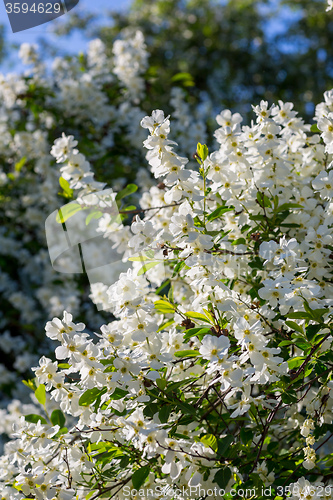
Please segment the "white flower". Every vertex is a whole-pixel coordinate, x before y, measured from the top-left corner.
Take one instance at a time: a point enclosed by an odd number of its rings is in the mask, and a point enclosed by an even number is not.
[[[329,174],[325,171],[320,172],[317,176],[312,182],[312,185],[315,190],[320,192],[321,197],[326,198],[332,198],[333,194],[333,170],[330,170]]]
[[[82,332],[85,328],[85,324],[81,323],[75,324],[72,320],[73,318],[71,314],[64,310],[62,321],[57,318],[53,318],[53,320],[47,323],[45,328],[47,336],[53,340],[57,340],[61,341],[63,337],[62,337],[64,333],[70,334],[74,334],[76,332]]]
[[[224,336],[219,337],[215,337],[211,335],[205,335],[202,341],[202,345],[200,347],[199,351],[205,359],[207,359],[210,361],[215,361],[222,358],[227,354],[229,346],[230,346],[230,342],[228,338]]]
[[[241,123],[243,120],[242,116],[238,113],[232,114],[230,110],[226,109],[227,110],[223,110],[220,114],[216,116],[216,120],[218,124],[222,127],[227,127],[225,126],[231,127],[234,125]]]
[[[314,422],[313,420],[308,418],[303,423],[301,429],[301,435],[305,437],[309,436],[310,432],[315,428]]]
[[[77,147],[78,141],[74,140],[74,136],[67,136],[63,133],[61,138],[55,140],[54,144],[51,150],[51,154],[56,158],[57,163],[62,163],[67,160],[70,155],[78,151],[74,149],[76,145]]]

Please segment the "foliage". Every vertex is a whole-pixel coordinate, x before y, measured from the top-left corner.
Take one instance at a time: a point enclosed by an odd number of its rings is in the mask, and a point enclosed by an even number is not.
[[[139,124],[144,114],[140,106],[146,98],[144,73],[149,55],[141,32],[129,38],[125,36],[114,45],[114,53],[107,57],[102,41],[96,39],[90,43],[87,53],[71,58],[56,58],[51,74],[44,65],[35,46],[24,43],[20,49],[20,56],[31,69],[22,74],[9,74],[0,78],[0,224],[0,329],[0,391],[9,398],[12,393],[20,400],[25,399],[16,382],[26,375],[41,354],[47,354],[50,347],[43,334],[45,322],[65,309],[81,317],[92,328],[103,323],[103,313],[98,314],[88,297],[90,292],[89,283],[84,275],[60,274],[52,269],[46,247],[45,234],[45,220],[52,212],[73,199],[73,186],[78,187],[81,176],[87,181],[90,175],[90,188],[102,189],[106,182],[120,192],[127,180],[148,186],[151,182],[149,172],[143,168],[144,158],[141,147],[144,136]],[[84,156],[77,156],[67,170],[76,172],[76,182],[69,185],[65,172],[59,173],[50,152],[55,139],[63,133],[75,135],[80,147],[80,151],[93,161],[94,177],[87,161],[80,162]],[[197,136],[189,136],[183,118],[179,116],[176,137],[183,137],[184,153],[192,153],[199,137],[205,134],[204,117],[197,116],[196,110],[186,104],[182,95],[175,89],[174,104],[184,108],[188,119],[197,124]],[[117,196],[133,195],[126,199],[128,208],[137,200],[133,189]],[[67,257],[63,259],[63,268],[71,267]],[[62,209],[63,218],[68,207]]]
[[[71,135],[57,139],[51,151],[82,209],[86,209],[82,193],[95,194],[95,209],[102,212],[98,228],[131,266],[111,287],[102,282],[92,285],[92,300],[117,319],[101,326],[97,339],[90,336],[84,323],[75,323],[68,312],[46,324],[46,336],[56,342],[55,361],[43,356],[34,370],[36,378],[29,383],[41,408],[20,419],[1,459],[1,468],[8,471],[2,485],[9,498],[123,498],[165,493],[172,498],[245,498],[249,489],[259,499],[291,496],[296,499],[325,492],[325,498],[331,498],[333,415],[332,346],[332,217],[333,91],[329,91],[315,112],[319,134],[312,132],[287,102],[270,107],[263,101],[253,109],[257,119],[251,128],[240,125],[242,117],[225,110],[216,117],[219,127],[214,134],[220,146],[214,152],[200,142],[192,160],[176,153],[177,144],[169,139],[170,121],[160,109],[140,121],[150,134],[144,142],[152,174],[161,187],[141,188],[139,213],[128,227],[125,223],[124,196],[136,189],[131,185],[117,197],[120,220],[113,219],[103,191],[99,195],[89,176],[79,178],[70,164],[86,164]],[[131,248],[138,257],[128,256]]]
[[[8,436],[0,462],[1,499],[72,500],[106,498],[225,498],[277,498],[332,498],[333,334],[332,270],[333,252],[333,90],[324,92],[324,101],[317,105],[312,126],[299,117],[291,102],[254,104],[251,125],[242,125],[243,116],[226,108],[215,116],[219,127],[209,136],[215,99],[201,93],[194,74],[185,68],[168,77],[162,55],[159,62],[166,87],[159,89],[142,31],[123,31],[110,52],[100,40],[93,40],[87,53],[71,59],[56,59],[49,77],[34,47],[24,43],[19,52],[24,61],[34,66],[30,76],[9,75],[1,80],[0,192],[1,326],[0,344],[6,356],[0,367],[0,383],[6,396],[20,397],[18,374],[26,374],[23,390],[31,392],[33,405],[14,400],[1,411],[1,431]],[[49,255],[64,239],[71,250],[76,240],[81,264],[89,277],[72,275],[73,255],[60,254],[61,274],[50,268],[44,234],[45,212],[54,214],[53,231],[47,233]],[[172,122],[160,108],[145,116],[143,110],[159,96],[172,104]],[[166,22],[172,15],[168,9],[173,3],[155,2]],[[236,2],[237,8],[258,15],[254,2]],[[208,74],[214,75],[216,68],[208,66],[202,89],[209,88]],[[143,169],[142,140],[149,168]],[[200,8],[192,1],[186,8]],[[27,373],[32,364],[33,378]],[[214,28],[215,17],[208,20]]]
[[[203,0],[135,0],[127,11],[111,12],[111,20],[94,29],[93,19],[84,20],[80,15],[77,20],[77,27],[90,35],[98,36],[111,48],[114,41],[124,29],[134,32],[137,28],[143,32],[151,55],[151,63],[147,77],[148,91],[144,109],[150,113],[153,108],[161,108],[170,113],[168,90],[175,82],[186,91],[188,100],[193,103],[203,94],[208,96],[217,111],[225,107],[241,112],[249,121],[251,108],[249,103],[257,104],[262,98],[271,102],[292,101],[305,118],[311,119],[315,105],[319,102],[324,91],[332,86],[333,68],[331,43],[332,35],[332,13],[325,12],[326,0],[281,0],[277,2],[253,0],[229,0],[225,1]],[[70,19],[70,25],[59,24],[59,33],[63,34],[74,28],[76,19]]]

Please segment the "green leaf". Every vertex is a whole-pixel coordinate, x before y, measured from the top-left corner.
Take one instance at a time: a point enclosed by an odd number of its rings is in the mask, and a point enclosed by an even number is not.
[[[163,423],[167,423],[169,419],[170,414],[172,410],[172,406],[168,404],[169,405],[164,405],[159,412],[159,418],[162,424]]]
[[[62,369],[66,369],[70,368],[71,365],[68,363],[59,363],[58,366],[58,368]]]
[[[153,262],[149,262],[143,265],[140,269],[137,274],[137,276],[141,276],[142,275],[150,269],[156,266],[162,262],[159,261],[155,261]]]
[[[162,378],[156,380],[156,385],[160,388],[158,389],[164,390],[167,384],[167,383],[166,379]]]
[[[293,312],[288,314],[287,317],[293,319],[311,319],[311,317],[308,313],[300,311],[298,312]]]
[[[193,82],[193,78],[190,73],[186,72],[180,72],[176,74],[171,78],[172,83],[173,82],[181,81],[183,80]]]
[[[119,467],[123,469],[126,468],[130,461],[130,457],[128,456],[123,456],[119,463]]]
[[[250,220],[259,221],[265,221],[265,219],[264,215],[256,214],[257,215],[250,214],[252,215],[249,215]]]
[[[193,319],[199,319],[207,323],[210,323],[209,319],[204,315],[203,314],[190,311],[190,312],[185,313],[186,316]]]
[[[128,184],[124,189],[117,193],[115,200],[118,201],[122,200],[123,198],[132,194],[137,191],[138,188],[139,187],[134,184]]]
[[[168,292],[168,299],[170,302],[170,303],[174,304],[174,299],[173,286],[171,285]]]
[[[122,399],[127,395],[129,394],[128,391],[122,389],[118,387],[116,387],[114,391],[109,397],[110,400],[117,400]]]
[[[56,221],[60,224],[65,222],[71,217],[75,215],[78,211],[82,210],[82,208],[80,204],[72,202],[74,203],[69,203],[61,208],[62,209],[59,209],[56,217]]]
[[[298,333],[304,334],[303,329],[302,327],[295,322],[291,321],[286,321],[286,325],[293,329],[294,330],[300,332]]]
[[[214,477],[213,481],[218,484],[221,489],[225,489],[228,483],[231,478],[232,474],[228,466],[217,471]]]
[[[246,242],[245,238],[239,238],[235,240],[232,243],[233,246],[238,245],[245,245],[246,243]]]
[[[303,362],[305,358],[304,356],[297,356],[299,357],[294,357],[288,360],[288,365],[290,370],[297,368],[302,365]]]
[[[158,333],[163,330],[166,329],[174,323],[174,320],[172,319],[170,320],[169,320],[163,324],[158,328],[157,333]]]
[[[122,211],[132,211],[137,209],[138,208],[134,205],[130,205],[126,207],[124,207],[123,206]]]
[[[218,454],[222,456],[224,456],[226,452],[229,448],[234,439],[235,438],[231,435],[228,435],[223,438],[218,440]]]
[[[59,178],[59,183],[63,190],[69,198],[73,196],[73,189],[70,188],[69,182],[62,177]]]
[[[243,427],[240,432],[240,436],[242,441],[245,445],[251,442],[252,441],[254,432],[250,429],[248,429],[245,427]]]
[[[39,415],[35,414],[29,414],[24,416],[25,420],[30,423],[35,423],[37,424],[39,420],[42,424],[47,424],[47,422],[44,418]]]
[[[178,351],[174,353],[174,356],[177,357],[181,358],[186,357],[193,356],[197,357],[202,355],[197,351],[195,350],[181,350],[183,351]]]
[[[45,385],[41,383],[35,391],[35,395],[37,400],[40,404],[44,406],[46,402],[46,392]]]
[[[57,438],[64,434],[68,433],[68,429],[67,427],[63,427],[59,429],[59,430],[55,436],[55,438]]]
[[[53,425],[59,425],[60,428],[62,428],[65,426],[65,422],[66,420],[64,415],[61,410],[57,409],[55,409],[52,413],[50,419]]]
[[[209,447],[211,448],[216,452],[218,448],[217,440],[216,437],[212,434],[207,434],[201,438],[200,437],[200,441],[207,447]]]
[[[267,207],[271,208],[272,206],[270,201],[268,197],[264,194],[258,191],[257,194],[257,200],[260,206],[263,207]]]
[[[160,408],[160,404],[154,403],[150,403],[144,408],[143,413],[146,417],[153,418],[154,415],[159,412]]]
[[[92,211],[86,218],[86,225],[88,225],[92,219],[98,219],[102,217],[103,213],[100,211]]]
[[[15,165],[15,170],[16,172],[20,172],[21,170],[25,164],[27,160],[26,156],[25,158],[24,156],[22,159],[18,161]]]
[[[155,294],[158,295],[162,296],[166,294],[161,292],[167,291],[167,290],[170,285],[170,279],[167,279],[156,289]]]
[[[133,488],[137,490],[142,486],[149,474],[151,470],[151,466],[144,466],[139,469],[133,474],[132,479]]]
[[[312,313],[314,321],[319,322],[317,323],[322,323],[323,321],[322,317],[323,315],[328,313],[329,311],[329,309],[323,308],[319,308],[321,309],[316,309],[312,310]]]
[[[207,218],[208,221],[211,221],[223,215],[224,213],[229,212],[235,210],[232,208],[227,208],[223,206],[216,208]]]
[[[140,254],[140,256],[136,257],[132,257],[128,258],[129,261],[140,262],[146,261],[148,260],[152,260],[146,255]]]
[[[300,226],[300,224],[292,223],[281,223],[280,226],[282,227],[295,228],[299,228]]]
[[[194,407],[193,407],[189,404],[185,402],[177,401],[177,408],[179,408],[183,413],[187,414],[196,415],[196,411]]]
[[[297,208],[301,209],[305,208],[301,205],[296,203],[285,203],[281,205],[274,210],[275,213],[279,213],[290,209],[294,209]]]
[[[178,262],[175,266],[173,270],[173,273],[172,277],[175,277],[180,271],[183,267],[189,268],[188,267],[188,265],[187,267],[184,261],[180,261],[182,262]]]
[[[200,157],[202,161],[205,161],[208,156],[209,153],[207,145],[203,145],[199,143],[197,145],[197,153],[199,157]]]
[[[157,311],[164,314],[174,313],[175,312],[175,308],[168,302],[164,300],[159,300],[155,302],[154,301],[154,306]]]
[[[96,388],[88,389],[87,389],[81,396],[79,400],[79,405],[82,406],[88,406],[93,403],[104,394],[107,390],[106,386],[102,389]]]
[[[282,402],[288,405],[293,404],[297,402],[297,398],[295,394],[293,394],[290,392],[286,393],[286,392],[281,395]]]
[[[295,341],[295,345],[299,348],[304,351],[309,350],[307,349],[311,348],[311,344],[309,344],[306,340],[302,339],[298,339]]]
[[[290,340],[290,341],[285,340],[285,341],[280,342],[278,345],[279,347],[288,346],[293,344],[293,341]]]
[[[193,328],[186,331],[183,339],[184,341],[185,342],[191,338],[192,337],[196,336],[199,338],[205,334],[207,334],[211,333],[210,328],[203,327],[199,327],[197,328]]]
[[[309,325],[306,329],[306,336],[309,341],[313,341],[312,340],[315,336],[321,329],[322,327],[319,325]]]
[[[188,378],[178,382],[173,382],[168,384],[165,389],[165,392],[169,393],[170,392],[175,391],[182,386],[188,384],[196,379],[192,377],[193,378]]]
[[[314,124],[312,124],[310,130],[312,131],[310,132],[317,133],[321,133],[321,132],[316,123]]]
[[[29,388],[29,389],[34,391],[36,386],[35,385],[34,381],[30,379],[31,380],[22,380],[22,383]]]

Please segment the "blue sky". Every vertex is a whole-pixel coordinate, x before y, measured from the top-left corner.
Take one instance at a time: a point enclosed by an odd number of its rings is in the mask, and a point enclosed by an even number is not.
[[[7,43],[11,45],[14,43],[19,45],[24,42],[33,43],[38,43],[39,39],[43,38],[59,49],[76,55],[79,51],[85,51],[88,40],[80,34],[77,30],[69,37],[57,37],[51,33],[54,25],[54,21],[45,24],[28,30],[13,34],[5,10],[4,3],[0,0],[0,23],[5,24]],[[101,22],[105,21],[105,15],[110,10],[126,10],[130,5],[132,0],[80,0],[79,5],[74,8],[72,13],[80,9],[87,12],[92,12],[99,15]],[[291,22],[297,18],[300,14],[292,11],[289,7],[284,6],[279,12],[279,16],[271,19],[265,27],[266,36],[270,38],[276,34],[283,33]],[[21,72],[24,67],[21,63],[17,53],[19,51],[12,51],[10,59],[8,59],[0,65],[0,72],[5,73],[16,71]],[[261,4],[262,12],[275,10],[280,0],[269,0],[268,4]],[[294,51],[296,47],[288,45],[279,48],[286,52]],[[67,16],[72,15],[69,12]]]
[[[24,31],[17,33],[12,33],[10,25],[6,13],[4,3],[0,0],[0,22],[4,24],[6,29],[6,39],[8,44],[20,44],[25,42],[32,43],[38,43],[38,39],[43,38],[52,43],[56,43],[57,47],[61,48],[74,54],[85,50],[88,41],[77,32],[69,37],[60,38],[53,35],[51,30],[54,22],[50,22],[40,26]],[[102,19],[109,10],[125,10],[130,4],[132,0],[80,0],[79,5],[74,8],[72,12],[77,11],[78,9],[99,14]],[[21,70],[22,68],[17,54],[13,53],[10,60],[5,61],[0,67],[0,72],[6,73],[13,71]],[[67,16],[72,15],[68,12]]]

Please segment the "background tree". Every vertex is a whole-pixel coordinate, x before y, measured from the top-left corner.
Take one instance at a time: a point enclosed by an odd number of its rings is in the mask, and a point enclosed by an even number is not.
[[[150,54],[149,90],[146,105],[147,112],[157,106],[169,111],[168,88],[177,81],[180,86],[187,89],[189,101],[195,102],[200,95],[208,94],[218,112],[223,106],[249,115],[251,108],[248,102],[257,103],[262,99],[275,102],[279,100],[292,101],[303,115],[309,119],[316,103],[320,102],[323,92],[332,85],[333,61],[331,45],[333,25],[331,13],[326,13],[326,0],[281,0],[277,1],[239,0],[220,2],[209,0],[135,0],[127,11],[110,13],[110,22],[94,27],[94,16],[76,13],[64,24],[58,24],[57,32],[63,36],[76,28],[84,31],[89,36],[99,36],[111,48],[113,42],[125,28],[129,31],[139,29],[144,33]]]
[[[4,26],[0,24],[0,62],[4,59],[6,51],[5,50],[5,31]]]

